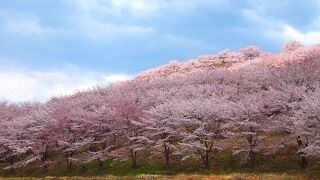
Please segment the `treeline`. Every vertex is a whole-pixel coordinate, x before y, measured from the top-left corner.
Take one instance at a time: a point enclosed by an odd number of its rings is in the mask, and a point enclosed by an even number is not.
[[[225,51],[216,55],[203,57],[186,63],[173,63],[141,74],[134,79],[105,87],[77,93],[71,96],[56,97],[43,104],[30,102],[15,104],[4,102],[0,103],[0,159],[5,169],[13,174],[18,169],[31,164],[36,165],[45,173],[63,161],[68,169],[72,169],[74,164],[88,163],[96,160],[102,167],[105,160],[130,160],[133,168],[139,167],[138,152],[151,151],[151,158],[163,156],[165,166],[169,167],[172,156],[179,157],[183,163],[186,159],[200,160],[206,170],[212,167],[211,158],[213,152],[232,147],[233,154],[241,159],[240,163],[246,164],[250,167],[255,167],[257,163],[256,154],[263,150],[265,137],[281,135],[279,142],[274,142],[273,147],[268,153],[276,155],[279,150],[287,148],[288,142],[294,140],[298,148],[297,156],[301,156],[301,167],[306,169],[308,157],[317,160],[320,154],[320,46],[304,47],[296,42],[290,42],[284,46],[284,51],[278,54],[263,53],[257,48],[251,47],[235,52]]]

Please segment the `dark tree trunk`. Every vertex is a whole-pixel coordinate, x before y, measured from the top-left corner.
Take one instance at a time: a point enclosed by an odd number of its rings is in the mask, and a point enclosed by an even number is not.
[[[14,157],[10,157],[9,159],[11,167],[10,170],[11,175],[14,175],[15,174],[15,170],[13,166],[14,164]]]
[[[210,154],[212,151],[212,149],[214,142],[209,142],[205,141],[204,144],[206,148],[206,150],[202,150],[198,148],[197,149],[198,152],[201,157],[204,167],[205,171],[206,170],[210,169],[211,164],[210,163]]]
[[[116,145],[117,141],[117,135],[115,134],[113,134],[113,140],[112,140],[114,145]]]
[[[207,150],[205,151],[204,160],[204,167],[206,170],[210,169],[210,164],[209,155],[209,151]]]
[[[72,161],[69,161],[68,159],[67,166],[68,170],[72,170]]]
[[[43,165],[42,169],[43,173],[47,173],[47,169],[48,169],[46,162],[44,162]]]
[[[170,162],[169,163],[170,155],[169,157],[170,153],[170,150],[168,146],[164,144],[163,146],[164,148],[165,162],[165,167],[168,168],[169,168]]]
[[[308,165],[308,162],[306,157],[305,156],[301,156],[301,167],[302,169],[306,169]]]
[[[44,150],[44,152],[42,152],[42,157],[41,158],[43,165],[42,169],[43,173],[47,173],[47,166],[46,162],[47,162],[49,154],[47,150]]]
[[[249,160],[248,165],[251,167],[255,167],[256,165],[255,152],[254,154],[253,150],[250,150],[249,153]]]
[[[100,161],[102,160],[99,158],[97,159],[98,163],[100,172],[101,171],[104,169],[104,161]]]
[[[132,168],[135,169],[138,167],[137,164],[137,153],[135,151],[131,150],[130,149],[130,153],[132,162]]]
[[[68,154],[67,156],[66,154],[66,162],[68,170],[72,170],[72,161],[68,158],[72,158],[72,154]]]
[[[257,145],[258,137],[257,135],[253,136],[255,135],[248,135],[250,136],[246,136],[248,137],[246,138],[249,144],[249,148],[250,148],[248,156],[248,162],[247,162],[250,168],[251,166],[252,168],[256,166],[256,162],[254,150],[253,150],[256,146]],[[250,127],[250,132],[254,132],[252,127],[251,129]]]
[[[210,152],[209,150],[206,150],[203,152],[202,153],[200,149],[197,149],[201,157],[204,167],[205,171],[206,170],[210,169],[210,160],[209,156]]]
[[[308,165],[308,161],[306,157],[305,158],[305,153],[301,152],[299,152],[299,154],[301,157],[301,167],[302,169],[306,169]],[[300,136],[299,135],[296,139],[297,143],[299,148],[307,147],[308,145],[308,143],[304,144]]]

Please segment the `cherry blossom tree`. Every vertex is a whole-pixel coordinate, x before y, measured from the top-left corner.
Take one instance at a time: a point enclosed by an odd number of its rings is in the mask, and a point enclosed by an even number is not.
[[[34,104],[32,103],[10,104],[3,102],[0,105],[0,139],[1,143],[0,148],[1,160],[9,162],[9,166],[5,167],[5,169],[10,169],[13,174],[15,169],[23,166],[28,164],[33,161],[33,158],[30,158],[27,154],[32,151],[33,143],[31,139],[31,134],[29,130],[30,120],[29,116],[34,108]],[[27,160],[21,161],[16,161],[23,156],[27,156]]]
[[[64,155],[65,161],[69,170],[72,168],[72,164],[75,162],[81,161],[81,159],[76,157],[75,156],[77,152],[82,151],[92,142],[92,137],[89,136],[90,125],[91,125],[90,119],[83,118],[82,110],[83,112],[84,110],[83,102],[84,103],[86,102],[81,99],[83,98],[76,98],[69,97],[64,98],[54,99],[49,102],[50,112],[50,116],[54,119],[55,123],[51,126],[51,130],[54,134],[55,141],[58,143],[59,149]]]
[[[132,162],[132,168],[138,168],[137,159],[137,152],[145,149],[145,145],[148,143],[148,139],[142,134],[142,130],[144,125],[141,120],[142,116],[144,116],[143,110],[135,106],[130,104],[125,103],[114,106],[117,120],[118,128],[114,129],[116,135],[120,137],[120,141],[123,146],[122,148],[117,148],[113,155],[120,159],[125,159],[129,156]]]
[[[111,106],[113,110],[113,117],[115,124],[112,129],[112,133],[118,138],[118,143],[123,145],[112,152],[112,153],[115,158],[120,160],[124,160],[130,158],[132,162],[132,168],[138,168],[137,159],[137,153],[142,150],[145,149],[148,144],[148,138],[145,137],[144,132],[144,126],[146,125],[143,117],[146,115],[144,109],[143,104],[143,93],[144,93],[141,82],[136,81],[132,81],[126,84],[121,84],[117,86],[113,87],[112,92],[113,90],[112,97],[114,98],[111,102]]]
[[[191,157],[194,154],[198,154],[202,161],[205,169],[210,169],[210,156],[214,149],[220,150],[224,147],[220,146],[218,140],[223,139],[224,133],[223,125],[228,121],[231,115],[230,107],[228,107],[227,99],[214,96],[210,98],[201,98],[179,102],[179,114],[180,124],[185,129],[181,132],[182,138],[181,149],[180,153],[184,154],[184,159]]]
[[[43,172],[46,173],[48,168],[48,166],[52,161],[49,160],[49,156],[51,152],[52,152],[57,149],[56,148],[55,142],[53,139],[54,134],[52,132],[50,127],[53,122],[49,115],[48,116],[48,111],[47,107],[41,104],[36,104],[38,105],[35,105],[32,111],[26,118],[28,119],[28,123],[26,127],[25,127],[28,132],[30,136],[30,140],[33,144],[32,148],[32,152],[30,156],[29,157],[25,159],[21,159],[21,163],[25,166],[27,165],[38,160],[41,160],[40,167],[42,167]]]
[[[319,158],[320,156],[319,150],[320,148],[319,144],[320,130],[319,128],[320,124],[320,88],[319,84],[315,90],[315,91],[311,92],[306,95],[305,99],[302,103],[302,107],[301,110],[302,116],[301,118],[305,121],[303,125],[305,134],[309,136],[308,146],[301,150],[304,153],[308,156],[313,157]]]
[[[149,116],[145,118],[150,118],[148,125],[144,127],[147,133],[147,138],[149,138],[149,142],[155,151],[151,155],[154,156],[160,155],[157,150],[158,148],[164,149],[160,153],[164,155],[165,162],[165,166],[167,169],[170,165],[170,157],[173,151],[177,149],[175,142],[179,140],[180,134],[178,129],[181,127],[179,121],[176,121],[172,115],[174,110],[170,103],[167,103],[156,106],[148,111]]]
[[[283,48],[283,52],[288,53],[290,53],[300,48],[303,48],[304,47],[303,44],[299,43],[301,42],[295,41],[291,41],[289,42],[285,44],[284,44]]]
[[[301,167],[306,168],[308,164],[307,156],[312,157],[318,157],[317,151],[319,142],[318,143],[319,135],[319,126],[320,120],[319,122],[320,116],[319,112],[320,104],[319,98],[320,93],[318,85],[316,89],[305,94],[302,94],[304,100],[300,101],[294,102],[292,106],[294,111],[292,115],[290,116],[288,121],[285,126],[291,137],[295,138],[297,143],[298,149],[298,153],[301,157]]]
[[[262,134],[269,134],[277,130],[277,123],[280,116],[288,111],[288,108],[286,104],[286,96],[276,90],[270,89],[271,90],[262,91],[258,93],[254,94],[248,94],[240,98],[232,108],[234,112],[234,119],[227,124],[226,128],[230,130],[228,134],[230,138],[241,139],[245,139],[245,143],[239,147],[236,147],[234,154],[240,154],[244,162],[253,167],[256,165],[256,159],[255,154],[260,151],[263,147],[263,143]]]

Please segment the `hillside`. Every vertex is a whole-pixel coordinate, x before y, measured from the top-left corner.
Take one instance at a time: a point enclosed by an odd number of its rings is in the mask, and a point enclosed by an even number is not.
[[[168,76],[172,74],[185,74],[198,71],[205,70],[211,70],[215,69],[224,68],[228,69],[236,64],[240,64],[250,60],[256,59],[263,55],[259,48],[253,46],[247,48],[241,49],[237,52],[233,52],[226,50],[215,55],[206,55],[184,62],[173,61],[168,64],[160,66],[160,67],[143,72],[138,74],[138,78],[145,78],[155,76]]]
[[[253,64],[265,63],[271,66],[282,66],[288,63],[302,63],[311,59],[319,57],[319,45],[316,45],[310,48],[306,48],[301,44],[297,42],[293,41],[288,43],[283,46],[283,51],[277,54],[262,52],[258,47],[252,46],[245,48],[241,49],[238,51],[234,52],[227,50],[217,53],[219,54],[201,56],[197,58],[184,62],[173,61],[168,64],[149,70],[142,72],[138,74],[137,78],[145,78],[159,76],[165,77],[174,74],[186,74],[194,72],[203,71],[213,70],[218,69],[224,69],[233,70],[241,67],[250,66]]]
[[[254,46],[242,49],[236,52],[224,51],[215,55],[204,56],[185,62],[174,62],[140,73],[133,79],[77,93],[71,96],[55,97],[43,104],[30,102],[17,104],[2,102],[0,106],[0,148],[2,175],[25,175],[29,176],[56,175],[93,175],[102,174],[123,175],[145,173],[164,174],[193,172],[198,173],[257,172],[296,173],[306,175],[318,175],[320,124],[320,46],[305,47],[297,42],[289,42],[284,47],[282,52],[276,54],[263,52]]]

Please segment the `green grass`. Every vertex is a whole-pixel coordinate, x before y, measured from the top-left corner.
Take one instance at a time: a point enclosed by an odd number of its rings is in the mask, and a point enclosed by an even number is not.
[[[37,164],[31,164],[30,166],[17,170],[13,176],[4,171],[0,172],[4,177],[36,177],[43,178],[48,176],[53,177],[79,177],[90,178],[95,177],[111,179],[131,179],[138,178],[143,175],[152,179],[165,178],[185,177],[188,176],[205,177],[214,175],[217,177],[231,177],[237,179],[245,179],[241,176],[251,176],[259,179],[259,175],[265,179],[273,179],[271,177],[278,177],[274,179],[302,179],[309,178],[320,179],[320,165],[314,160],[310,160],[308,168],[304,170],[299,167],[300,158],[296,153],[295,147],[293,146],[280,154],[274,155],[257,154],[257,165],[254,169],[239,163],[239,159],[237,156],[233,156],[230,151],[217,152],[212,155],[211,160],[212,166],[210,170],[203,170],[201,161],[189,160],[181,162],[180,157],[172,157],[171,162],[171,167],[166,169],[163,165],[163,160],[161,157],[157,158],[149,158],[149,153],[139,154],[138,162],[140,166],[136,169],[131,169],[131,161],[105,161],[103,165],[103,169],[100,169],[97,161],[86,164],[75,164],[70,172],[67,168],[63,161],[57,165],[50,168],[48,172],[44,174],[38,168]]]
[[[274,174],[270,173],[266,174],[251,174],[245,173],[247,174],[232,173],[234,174],[216,175],[203,175],[195,174],[189,175],[191,174],[165,175],[151,175],[145,174],[132,177],[133,176],[121,176],[123,177],[109,175],[107,176],[102,176],[74,177],[51,177],[49,176],[41,178],[29,178],[31,177],[18,178],[12,177],[14,178],[5,178],[3,179],[10,180],[22,179],[25,180],[40,179],[63,180],[81,180],[90,179],[101,180],[105,179],[110,180],[133,180],[137,179],[142,180],[157,180],[155,179],[165,180],[169,179],[176,180],[227,180],[259,180],[257,179],[266,180],[300,180],[304,179],[308,180],[313,178],[309,176],[294,175],[282,174]]]

